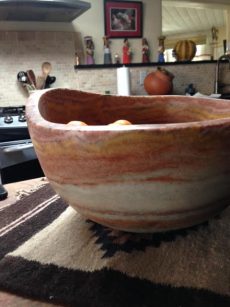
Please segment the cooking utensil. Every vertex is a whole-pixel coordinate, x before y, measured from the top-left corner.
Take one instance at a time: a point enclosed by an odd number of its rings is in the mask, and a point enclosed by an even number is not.
[[[44,89],[45,87],[46,80],[46,76],[38,76],[36,81],[36,85],[37,89]]]
[[[34,91],[36,88],[36,78],[34,73],[33,70],[27,70],[28,83],[33,87],[34,87]]]
[[[35,85],[33,85],[26,83],[22,85],[24,86],[24,87],[27,91],[29,94],[32,90],[33,91],[37,89],[33,86]]]
[[[31,84],[28,78],[28,76],[27,72],[21,71],[17,74],[17,78],[18,82],[20,82],[22,86],[27,92],[27,93],[31,93],[30,92],[36,89],[34,84]]]
[[[27,77],[27,73],[23,71],[19,71],[21,72],[18,72],[17,76],[17,80],[22,83],[27,83],[28,79]]]
[[[42,75],[37,77],[37,89],[42,89],[49,88],[49,84],[54,83],[56,79],[55,80],[51,82],[50,79],[49,74],[52,68],[51,64],[48,62],[43,62],[41,67],[42,73]],[[47,79],[48,77],[48,81]]]
[[[54,76],[50,76],[48,75],[45,81],[45,88],[44,86],[45,89],[50,88],[50,85],[54,83],[56,81],[56,77]]]
[[[47,77],[51,71],[52,69],[52,67],[50,63],[49,62],[45,62],[43,63],[42,64],[42,74]]]

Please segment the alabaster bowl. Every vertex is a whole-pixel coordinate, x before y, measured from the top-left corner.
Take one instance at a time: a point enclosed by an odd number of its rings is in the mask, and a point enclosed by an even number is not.
[[[215,215],[229,204],[230,186],[230,101],[205,98],[197,98],[182,96],[135,96],[125,97],[95,94],[65,89],[55,89],[44,92],[39,91],[31,95],[27,103],[26,109],[29,131],[39,160],[45,174],[55,191],[83,216],[93,221],[116,229],[134,232],[148,232],[163,231],[187,227],[204,221]],[[108,125],[120,119],[129,120],[133,125]],[[72,121],[82,121],[88,125],[67,125]]]

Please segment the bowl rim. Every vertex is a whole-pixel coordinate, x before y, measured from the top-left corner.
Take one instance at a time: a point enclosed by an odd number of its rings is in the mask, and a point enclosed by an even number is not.
[[[94,95],[103,96],[102,94],[94,93],[87,92],[74,89],[62,88],[50,88],[52,89],[40,90],[36,91],[30,95],[26,102],[26,111],[27,121],[35,123],[36,121],[36,126],[41,126],[44,128],[51,128],[55,130],[76,131],[87,131],[91,132],[104,131],[120,131],[124,132],[133,131],[160,131],[188,129],[197,129],[210,127],[223,126],[230,126],[230,117],[225,117],[217,119],[210,119],[198,121],[184,122],[179,123],[147,124],[118,125],[92,125],[80,126],[70,125],[59,123],[55,123],[47,120],[40,114],[39,109],[39,103],[41,98],[46,95],[51,91],[69,91],[77,93],[81,93]],[[168,97],[168,95],[159,95],[143,96],[126,96],[131,98],[144,97],[145,99],[149,99],[163,97]],[[169,95],[172,97],[179,99],[185,98],[188,99],[192,99],[196,98],[191,96],[175,95]],[[199,97],[198,100],[211,101],[219,101],[219,99],[206,97]],[[229,104],[229,110],[230,108],[230,101],[221,98],[221,103]],[[118,97],[125,97],[123,96],[115,96]]]

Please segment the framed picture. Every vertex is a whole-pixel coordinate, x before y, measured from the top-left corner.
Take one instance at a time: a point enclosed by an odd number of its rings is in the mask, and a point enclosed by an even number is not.
[[[104,0],[104,7],[105,29],[105,35],[111,38],[138,38],[142,37],[142,2],[138,1],[116,1]]]

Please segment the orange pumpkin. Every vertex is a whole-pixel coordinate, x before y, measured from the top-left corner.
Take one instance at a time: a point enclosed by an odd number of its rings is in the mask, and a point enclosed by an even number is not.
[[[196,53],[196,46],[195,42],[194,42],[190,40],[181,40],[177,42],[174,48],[176,60],[179,61],[191,61],[194,57]]]

